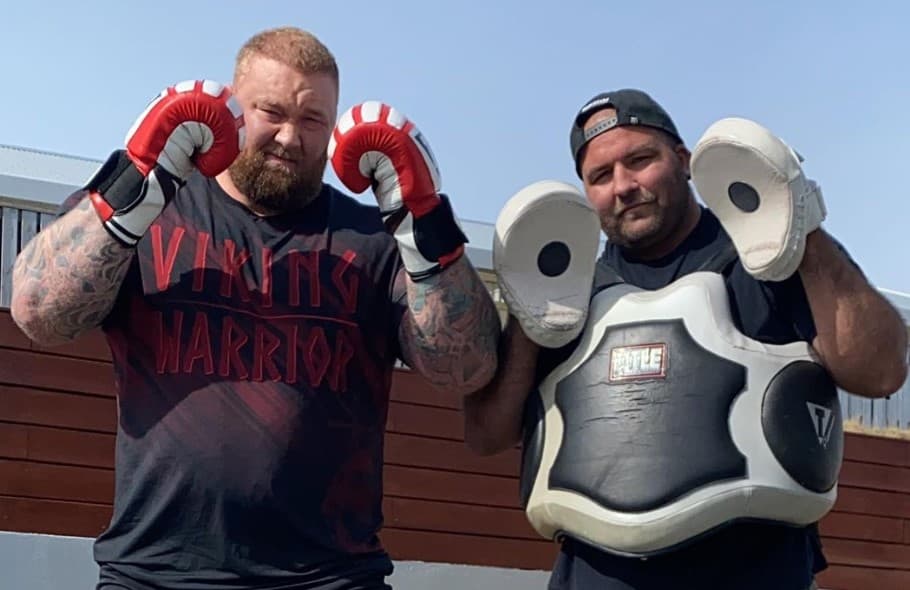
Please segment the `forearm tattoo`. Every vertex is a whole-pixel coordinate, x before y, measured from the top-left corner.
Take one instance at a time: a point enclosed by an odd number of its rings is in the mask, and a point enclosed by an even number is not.
[[[84,332],[99,325],[112,307],[135,251],[116,243],[97,221],[97,217],[88,199],[84,199],[71,212],[40,232],[20,253],[13,268],[14,298],[23,308],[30,310],[31,323],[26,330],[35,339],[62,342],[72,340]]]
[[[495,371],[500,324],[496,308],[484,284],[471,266],[465,261],[459,261],[441,273],[424,281],[416,282],[407,279],[407,291],[410,313],[406,314],[402,326],[401,342],[405,361],[437,386],[462,391],[472,391],[484,385]]]

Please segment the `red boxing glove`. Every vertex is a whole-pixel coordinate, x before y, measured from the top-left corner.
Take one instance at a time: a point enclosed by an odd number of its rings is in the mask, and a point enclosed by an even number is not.
[[[124,246],[134,246],[195,168],[208,177],[215,176],[228,168],[242,149],[245,137],[242,110],[228,88],[214,81],[183,81],[159,94],[144,111],[127,134],[125,150],[116,150],[85,187],[107,231]]]
[[[384,221],[397,240],[405,268],[414,280],[424,279],[439,272],[463,255],[466,237],[458,225],[446,196],[439,193],[440,174],[430,148],[414,124],[392,107],[375,101],[370,101],[351,107],[338,121],[329,144],[329,157],[336,175],[349,190],[359,194],[372,185]]]

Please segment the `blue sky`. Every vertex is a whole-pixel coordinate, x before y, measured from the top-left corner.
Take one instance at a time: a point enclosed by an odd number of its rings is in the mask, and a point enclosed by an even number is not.
[[[119,145],[135,117],[161,88],[183,79],[210,78],[229,82],[235,53],[246,38],[262,28],[290,24],[315,32],[339,60],[342,75],[341,110],[368,98],[390,102],[415,121],[428,138],[442,169],[443,183],[462,218],[492,222],[507,199],[525,184],[547,177],[577,183],[569,156],[568,125],[575,110],[593,94],[617,87],[638,87],[647,90],[669,110],[690,147],[713,120],[734,115],[755,119],[780,135],[806,156],[805,170],[822,185],[829,211],[825,227],[842,241],[877,286],[910,293],[907,259],[910,205],[906,176],[910,166],[910,61],[910,5],[898,1],[832,2],[611,1],[487,2],[225,2],[47,2],[33,0],[4,5],[0,34],[3,91],[0,95],[0,143],[101,159]]]

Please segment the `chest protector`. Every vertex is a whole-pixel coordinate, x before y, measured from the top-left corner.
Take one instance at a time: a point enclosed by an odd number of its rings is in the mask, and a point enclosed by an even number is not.
[[[816,522],[832,508],[843,454],[843,429],[837,389],[826,370],[817,363],[807,342],[770,346],[743,335],[734,325],[723,278],[715,272],[695,272],[657,291],[645,291],[621,282],[596,294],[575,353],[548,375],[528,401],[521,478],[522,502],[532,526],[547,539],[568,535],[615,554],[643,556],[668,551],[734,521],[753,520],[800,526]]]

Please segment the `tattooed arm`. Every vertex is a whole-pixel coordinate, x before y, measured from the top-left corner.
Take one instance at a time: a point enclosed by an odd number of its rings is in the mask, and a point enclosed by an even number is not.
[[[468,260],[464,256],[442,272],[420,282],[413,282],[403,269],[397,277],[399,289],[407,289],[408,311],[402,319],[399,336],[404,360],[408,365],[438,387],[465,395],[484,386],[494,375],[497,364],[497,347],[501,328],[498,314],[489,292]]]
[[[88,198],[84,198],[79,204],[33,238],[17,257],[13,271],[11,314],[14,321],[30,339],[44,346],[59,345],[73,340],[85,332],[100,325],[111,309],[135,251],[118,244],[103,227]]]

